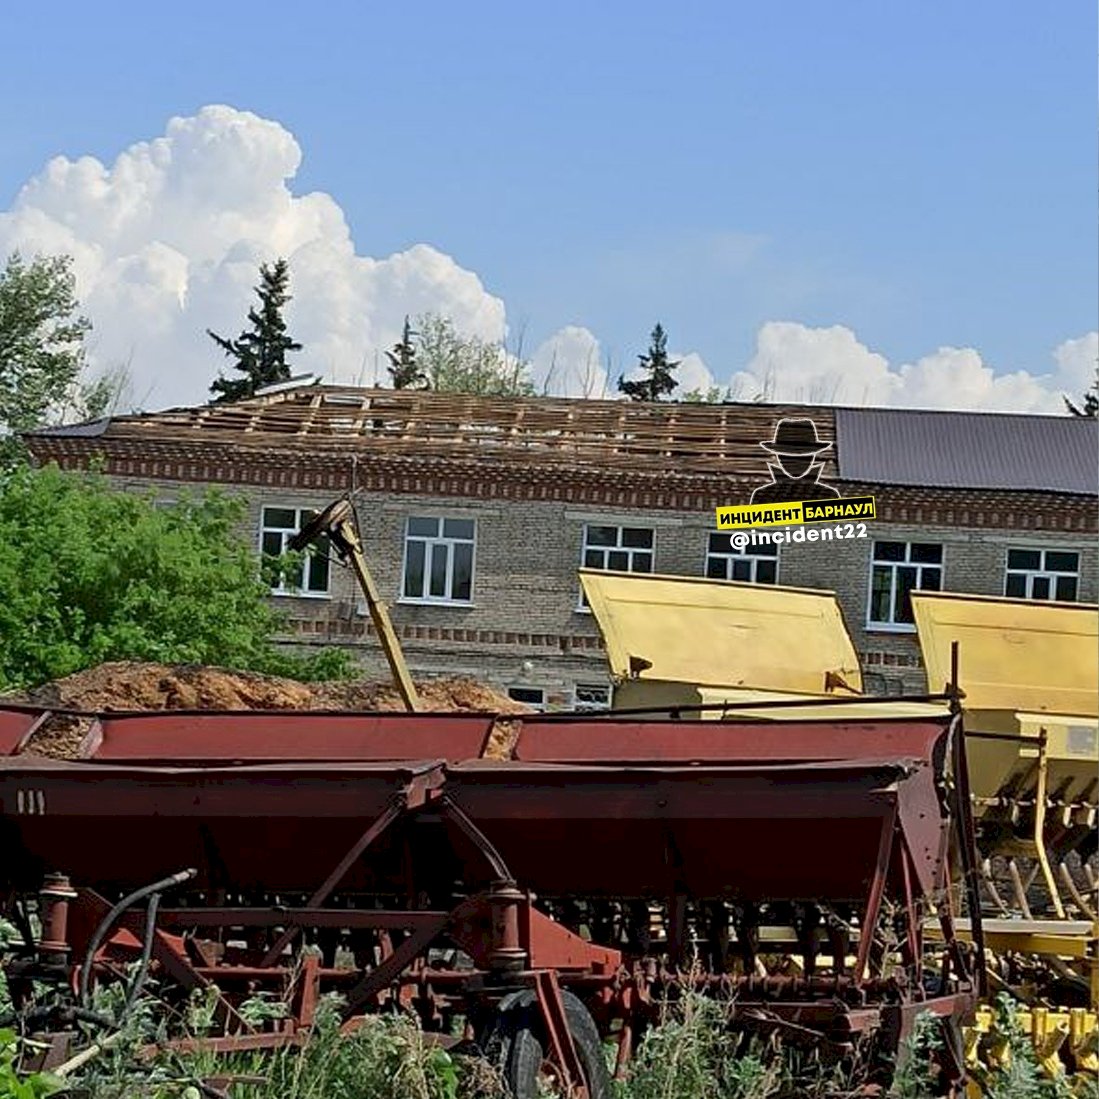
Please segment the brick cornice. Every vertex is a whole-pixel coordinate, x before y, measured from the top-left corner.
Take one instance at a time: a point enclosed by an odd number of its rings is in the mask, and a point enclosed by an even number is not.
[[[718,506],[746,502],[757,478],[694,473],[550,468],[515,458],[485,460],[397,455],[355,456],[330,450],[289,455],[278,450],[217,444],[208,440],[174,440],[38,437],[33,444],[36,460],[80,470],[98,461],[107,474],[156,481],[249,486],[340,493],[353,489],[392,495],[411,494],[480,500],[539,501],[676,512],[706,512]],[[1096,497],[1023,491],[875,485],[837,481],[845,495],[875,495],[879,522],[1033,531],[1092,533],[1099,531]]]

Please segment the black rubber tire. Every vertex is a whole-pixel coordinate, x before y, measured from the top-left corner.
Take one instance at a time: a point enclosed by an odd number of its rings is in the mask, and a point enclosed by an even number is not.
[[[547,1044],[535,994],[531,991],[514,998],[498,1018],[490,1055],[501,1070],[514,1099],[535,1099],[539,1096],[538,1079],[547,1056]],[[592,1017],[579,999],[569,991],[561,991],[563,1006],[590,1099],[612,1099],[612,1086],[599,1033]]]

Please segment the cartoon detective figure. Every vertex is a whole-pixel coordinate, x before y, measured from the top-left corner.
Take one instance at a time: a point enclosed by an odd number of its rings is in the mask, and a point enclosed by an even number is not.
[[[774,439],[759,444],[777,458],[777,464],[767,464],[773,480],[755,489],[750,503],[773,503],[816,499],[841,496],[839,491],[831,485],[818,480],[824,465],[815,461],[816,456],[831,448],[832,444],[818,439],[814,420],[789,418],[778,422]]]

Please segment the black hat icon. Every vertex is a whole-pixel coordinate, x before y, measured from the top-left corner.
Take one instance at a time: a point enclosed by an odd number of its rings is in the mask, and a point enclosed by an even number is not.
[[[787,418],[778,422],[774,440],[761,442],[761,447],[777,455],[801,455],[818,453],[831,448],[832,443],[820,440],[817,434],[815,422],[810,419]]]

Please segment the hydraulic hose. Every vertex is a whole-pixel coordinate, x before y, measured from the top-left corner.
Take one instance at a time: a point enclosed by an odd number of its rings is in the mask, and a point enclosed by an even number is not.
[[[88,1008],[90,976],[95,955],[108,933],[125,910],[147,897],[154,896],[194,878],[198,874],[196,869],[187,869],[136,890],[115,904],[99,923],[87,947],[80,972],[78,988],[78,1001],[82,1008]],[[150,912],[146,922],[146,947],[151,955],[156,908],[150,904]],[[147,961],[143,967],[147,969]]]

